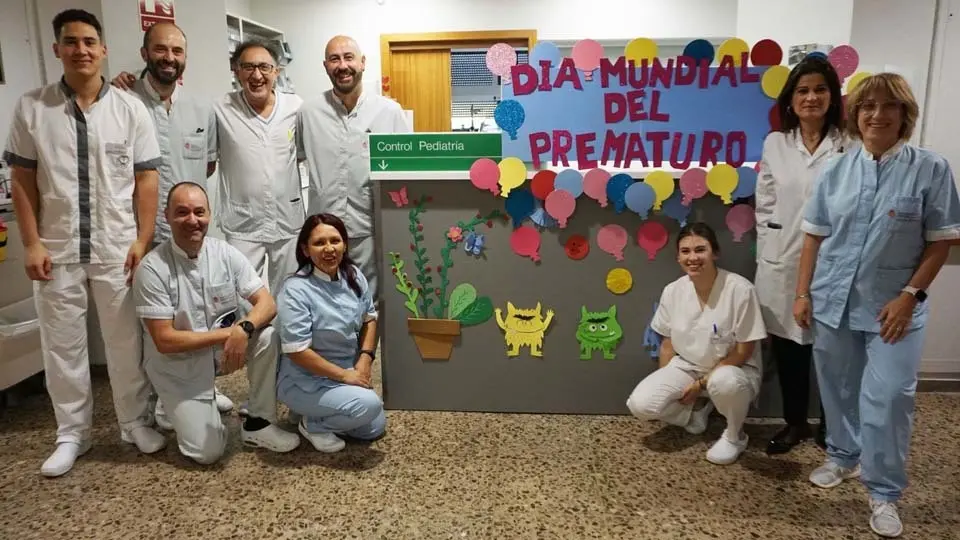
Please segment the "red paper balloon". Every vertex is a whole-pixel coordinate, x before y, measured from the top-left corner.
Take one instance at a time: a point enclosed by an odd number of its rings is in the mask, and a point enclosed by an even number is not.
[[[588,239],[582,235],[574,234],[569,237],[565,243],[564,248],[568,257],[573,260],[582,260],[587,256],[590,250],[590,247]]]
[[[782,49],[778,43],[770,39],[764,39],[757,42],[752,49],[750,58],[751,62],[754,66],[769,66],[778,65],[782,62],[783,54]]]
[[[781,127],[781,121],[777,104],[775,102],[770,110],[769,115],[769,120],[771,131],[780,131]]]
[[[554,190],[554,183],[557,173],[550,170],[541,170],[533,176],[530,187],[534,197],[542,201]]]

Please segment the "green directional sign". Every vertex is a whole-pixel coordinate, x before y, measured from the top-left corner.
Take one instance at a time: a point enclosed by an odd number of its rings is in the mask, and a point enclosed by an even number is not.
[[[413,133],[409,134],[373,134],[369,135],[370,159],[371,172],[418,171],[468,171],[475,160],[482,158],[489,158],[499,162],[502,156],[502,141],[500,133]]]

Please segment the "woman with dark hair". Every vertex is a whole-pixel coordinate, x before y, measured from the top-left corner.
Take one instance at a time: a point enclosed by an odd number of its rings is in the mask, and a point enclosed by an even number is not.
[[[735,462],[746,447],[749,440],[742,428],[750,407],[759,393],[762,377],[762,363],[756,343],[767,337],[754,287],[747,279],[715,266],[720,251],[716,233],[705,223],[690,223],[682,228],[677,239],[678,261],[685,275],[665,287],[650,327],[662,337],[660,350],[660,368],[641,381],[626,401],[629,411],[640,419],[659,420],[682,427],[694,435],[706,431],[708,416],[714,407],[727,419],[727,426],[721,437],[707,452],[706,459],[715,464],[725,465]]]
[[[300,416],[299,431],[320,452],[337,452],[346,445],[340,434],[363,440],[375,440],[384,434],[386,422],[381,399],[372,389],[371,372],[375,357],[377,314],[366,279],[347,254],[349,241],[345,226],[338,217],[328,214],[316,214],[307,219],[299,234],[296,254],[299,271],[286,279],[277,300],[282,354],[277,381],[278,399]]]
[[[782,397],[783,417],[787,424],[767,445],[767,454],[784,454],[812,435],[808,422],[813,338],[810,331],[799,326],[793,318],[793,298],[803,237],[801,229],[802,211],[818,173],[829,159],[843,151],[846,142],[842,127],[841,85],[837,73],[827,60],[819,57],[807,57],[793,69],[777,101],[782,127],[780,131],[771,133],[765,140],[756,191],[757,247],[757,267],[755,282],[766,328],[769,333]],[[825,423],[821,406],[821,420],[816,436],[816,443],[824,448]]]

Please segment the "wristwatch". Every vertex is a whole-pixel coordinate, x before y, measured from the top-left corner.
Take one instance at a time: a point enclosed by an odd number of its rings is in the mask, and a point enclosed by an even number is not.
[[[362,350],[361,349],[360,354],[364,354],[364,353],[368,354],[371,358],[371,361],[375,361],[376,357],[375,355],[375,351],[369,350]]]
[[[923,289],[919,289],[908,285],[901,290],[915,297],[918,302],[924,302],[927,298],[927,293]]]
[[[244,330],[249,338],[252,338],[256,328],[252,322],[248,320],[244,320],[239,323],[239,325],[243,331]]]

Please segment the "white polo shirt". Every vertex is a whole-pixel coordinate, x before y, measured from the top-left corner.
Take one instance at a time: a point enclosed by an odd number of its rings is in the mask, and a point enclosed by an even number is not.
[[[217,126],[212,102],[195,98],[187,94],[177,84],[170,98],[170,111],[150,82],[145,78],[137,81],[131,90],[146,106],[152,117],[160,150],[162,161],[159,167],[159,200],[154,239],[157,244],[170,237],[170,229],[165,217],[165,206],[169,190],[180,181],[191,181],[206,187],[207,163],[217,161]]]
[[[307,159],[310,180],[308,193],[309,215],[324,212],[336,215],[344,221],[351,239],[373,236],[373,207],[369,160],[368,135],[372,133],[408,133],[413,131],[400,105],[391,99],[375,94],[363,93],[350,113],[332,90],[327,90],[323,96],[304,104],[300,111],[297,145],[299,157]]]
[[[220,153],[219,203],[220,209],[219,224],[226,237],[255,242],[272,242],[296,238],[305,218],[295,142],[297,112],[303,100],[296,95],[276,92],[276,102],[270,118],[264,119],[251,109],[241,90],[228,94],[215,105]]]
[[[106,264],[123,263],[131,244],[137,239],[137,227],[134,211],[135,172],[157,169],[160,164],[160,154],[153,125],[147,109],[138,98],[116,89],[104,80],[97,101],[84,113],[76,104],[74,91],[62,80],[24,94],[17,103],[4,156],[7,163],[36,170],[40,204],[38,223],[40,237],[55,264],[82,263]]]

